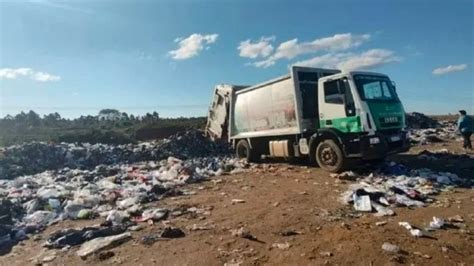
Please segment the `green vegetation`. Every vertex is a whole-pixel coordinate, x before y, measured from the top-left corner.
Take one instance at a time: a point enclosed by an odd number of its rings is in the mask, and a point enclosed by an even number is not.
[[[106,143],[120,144],[167,137],[177,132],[191,128],[203,128],[206,121],[206,117],[186,118],[160,118],[157,112],[148,113],[143,116],[136,116],[132,115],[112,109],[105,109],[100,111],[97,116],[84,116],[74,119],[67,119],[63,118],[57,113],[52,113],[41,117],[33,111],[26,113],[22,112],[14,116],[9,115],[0,119],[0,146],[4,146],[32,141],[71,142]]]

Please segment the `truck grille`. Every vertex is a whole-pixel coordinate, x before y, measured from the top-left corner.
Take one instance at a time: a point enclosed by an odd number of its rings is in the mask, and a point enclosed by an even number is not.
[[[389,116],[391,117],[383,117],[379,118],[379,121],[382,127],[400,127],[401,125],[401,117],[393,116]]]

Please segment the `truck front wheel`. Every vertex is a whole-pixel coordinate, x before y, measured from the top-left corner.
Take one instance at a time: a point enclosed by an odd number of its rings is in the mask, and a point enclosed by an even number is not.
[[[237,158],[241,159],[245,159],[249,162],[253,162],[257,161],[255,152],[251,149],[249,144],[246,140],[242,139],[243,140],[239,140],[237,144],[235,149]]]
[[[316,160],[319,166],[325,170],[336,173],[344,170],[346,162],[346,160],[341,149],[339,145],[337,145],[333,140],[329,139],[323,141],[319,143],[316,149],[316,155],[315,153]]]

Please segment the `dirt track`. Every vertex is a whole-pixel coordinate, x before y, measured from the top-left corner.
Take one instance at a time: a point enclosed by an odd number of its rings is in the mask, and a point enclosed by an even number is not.
[[[350,208],[339,203],[340,194],[350,182],[332,178],[325,172],[317,168],[279,163],[261,167],[251,172],[221,177],[215,180],[189,186],[190,190],[197,191],[196,195],[168,198],[154,205],[169,208],[195,207],[203,209],[204,213],[194,213],[171,217],[165,222],[147,226],[143,231],[133,232],[133,240],[112,249],[113,256],[102,261],[96,254],[84,261],[75,255],[76,247],[66,251],[56,251],[56,257],[49,265],[115,264],[136,265],[219,265],[236,263],[278,265],[325,265],[379,265],[403,263],[419,265],[474,265],[474,191],[470,188],[458,188],[435,197],[440,203],[417,209],[395,208],[397,215],[392,217],[376,217],[370,214],[359,216]],[[78,227],[98,223],[101,219],[90,221],[66,221],[51,227],[42,233],[43,241],[28,240],[18,245],[8,254],[0,257],[0,265],[24,265],[33,264],[35,255],[40,259],[50,253],[40,245],[50,233],[60,228]],[[426,227],[433,216],[445,218],[459,214],[465,219],[465,226],[436,231],[431,234],[432,238],[414,238],[403,228],[398,225],[398,221],[407,221],[421,227]],[[461,162],[441,161],[423,161],[409,154],[394,157],[412,167],[423,167],[454,172],[464,177],[474,178],[474,164],[472,158]],[[171,225],[184,229],[186,237],[156,242],[149,247],[139,242],[143,236],[157,233],[166,225]],[[388,254],[380,248],[385,241],[401,246],[402,251],[399,255]],[[230,229],[246,228],[258,240],[254,241],[232,235]],[[417,153],[424,148],[434,149],[447,148],[459,152],[459,143],[452,143],[447,146],[435,145],[412,149],[410,153]],[[210,230],[189,230],[193,225],[210,227]],[[283,249],[272,246],[276,243],[289,244],[289,248]],[[299,233],[291,236],[282,236],[288,230]],[[246,202],[232,204],[232,199],[242,199]],[[376,226],[375,222],[386,221],[384,226]]]

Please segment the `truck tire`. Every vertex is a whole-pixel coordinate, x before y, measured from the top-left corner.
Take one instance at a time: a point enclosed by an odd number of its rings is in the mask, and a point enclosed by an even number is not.
[[[346,159],[340,147],[334,140],[329,139],[321,142],[317,146],[315,154],[315,158],[318,164],[321,168],[330,172],[337,173],[341,172],[344,170],[346,163]]]
[[[254,149],[251,149],[249,144],[246,140],[242,139],[243,140],[239,140],[237,144],[235,149],[237,158],[241,159],[245,159],[249,162],[253,162],[257,161],[257,156],[253,150]]]

